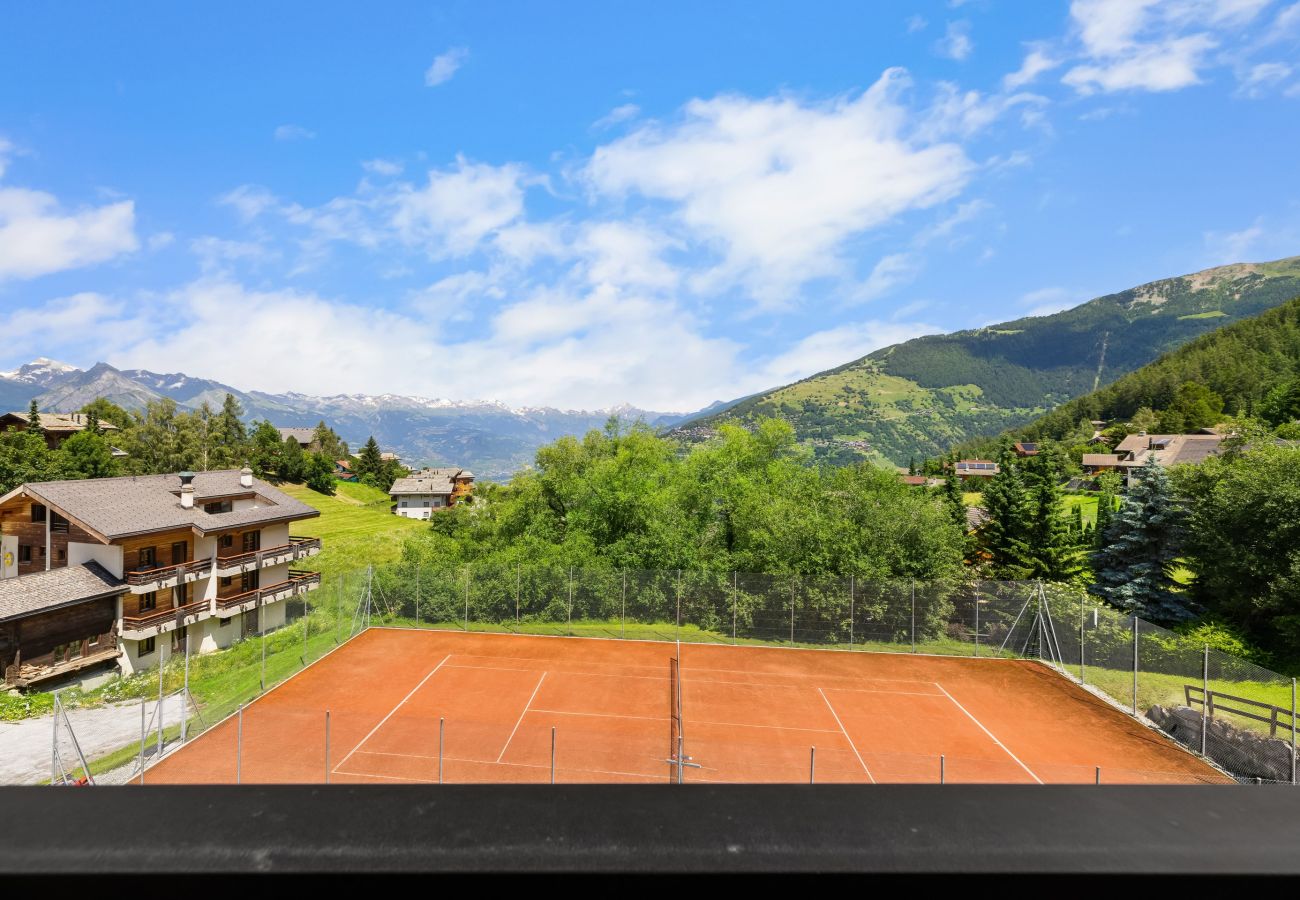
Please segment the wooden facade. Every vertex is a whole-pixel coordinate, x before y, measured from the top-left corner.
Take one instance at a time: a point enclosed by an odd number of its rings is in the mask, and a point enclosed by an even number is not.
[[[114,628],[117,616],[117,597],[109,596],[35,614],[0,624],[0,669],[9,683],[19,683],[23,663],[32,666],[54,666],[70,663],[79,658],[106,656],[105,651],[116,647]]]
[[[50,527],[49,540],[49,568],[56,568],[67,564],[67,550],[69,542],[86,543],[102,543],[77,524],[40,504],[23,501],[0,514],[0,533],[18,537],[17,572],[19,576],[46,570],[46,535],[47,519]],[[33,509],[37,510],[38,521],[33,521]]]

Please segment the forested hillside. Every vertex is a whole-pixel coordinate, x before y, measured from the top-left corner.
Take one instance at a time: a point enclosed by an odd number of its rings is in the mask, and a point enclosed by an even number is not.
[[[819,457],[839,463],[865,457],[902,466],[912,457],[936,456],[955,444],[1024,424],[1050,409],[1107,384],[1195,338],[1228,323],[1254,316],[1300,295],[1300,256],[1270,263],[1230,265],[1160,281],[1096,299],[1075,308],[1047,316],[1025,318],[980,329],[920,338],[886,348],[799,382],[746,399],[721,412],[687,424],[710,427],[724,421],[751,422],[764,416],[776,416],[791,422],[799,439],[812,445]]]

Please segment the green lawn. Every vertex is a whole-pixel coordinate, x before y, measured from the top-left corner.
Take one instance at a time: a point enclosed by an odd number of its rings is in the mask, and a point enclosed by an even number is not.
[[[278,487],[287,494],[321,511],[321,517],[294,523],[290,532],[297,536],[321,537],[323,550],[316,556],[302,561],[301,568],[321,572],[326,576],[360,570],[370,563],[378,565],[396,561],[400,556],[403,538],[428,533],[429,523],[391,514],[389,496],[374,488],[356,483],[338,482],[338,496],[331,497],[317,493],[300,484],[283,484]]]
[[[1096,494],[1081,494],[1067,494],[1063,499],[1063,510],[1067,517],[1067,521],[1073,521],[1074,507],[1081,507],[1084,524],[1095,524],[1096,520],[1099,500]]]

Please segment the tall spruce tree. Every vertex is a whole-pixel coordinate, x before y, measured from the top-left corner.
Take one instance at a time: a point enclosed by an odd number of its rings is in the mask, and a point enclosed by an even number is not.
[[[999,472],[984,486],[983,503],[989,518],[980,533],[981,544],[989,556],[991,573],[995,578],[1010,579],[1025,578],[1033,569],[1030,557],[1030,536],[1028,524],[1030,513],[1029,497],[1024,478],[1016,458],[1008,447],[1004,447],[999,459]]]
[[[1054,581],[1068,581],[1077,577],[1084,568],[1083,549],[1080,545],[1082,526],[1080,518],[1078,530],[1070,528],[1062,511],[1062,491],[1053,478],[1038,477],[1029,493],[1027,557],[1030,577]]]
[[[1182,548],[1184,510],[1173,497],[1167,473],[1153,455],[1139,472],[1125,499],[1102,535],[1102,546],[1091,558],[1097,581],[1089,590],[1120,609],[1160,622],[1176,622],[1192,617],[1191,603],[1186,595],[1176,591],[1172,573]]]
[[[370,476],[377,478],[382,477],[383,463],[379,446],[374,437],[370,436],[358,457],[358,461],[354,469],[359,478]]]

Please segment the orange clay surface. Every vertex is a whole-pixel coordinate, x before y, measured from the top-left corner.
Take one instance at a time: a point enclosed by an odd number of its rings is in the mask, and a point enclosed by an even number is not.
[[[553,728],[556,782],[669,782],[678,771],[671,762],[670,658],[681,653],[683,747],[691,764],[681,770],[684,782],[808,782],[811,766],[817,782],[939,782],[941,760],[947,782],[1092,783],[1100,766],[1102,783],[1230,783],[1230,779],[1093,695],[1034,662],[753,647],[645,642],[372,628],[244,708],[241,752],[237,754],[238,718],[229,718],[147,770],[145,783],[235,783],[281,782],[342,783],[436,783],[439,779],[440,718],[443,722],[441,765],[444,782],[550,782]]]

